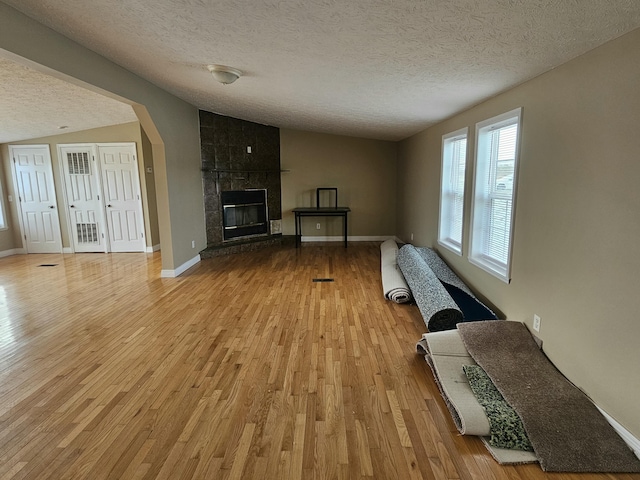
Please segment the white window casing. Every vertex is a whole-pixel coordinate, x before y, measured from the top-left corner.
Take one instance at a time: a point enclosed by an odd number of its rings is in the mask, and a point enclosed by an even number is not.
[[[2,187],[2,183],[0,179],[0,230],[4,230],[8,228],[6,218],[5,203],[5,199]]]
[[[522,109],[519,108],[476,124],[475,174],[474,176],[469,261],[509,284],[512,251],[514,219]]]
[[[464,216],[465,182],[468,128],[464,128],[442,136],[442,152],[440,194],[440,206],[438,236],[438,243],[458,255],[462,255],[463,222]]]

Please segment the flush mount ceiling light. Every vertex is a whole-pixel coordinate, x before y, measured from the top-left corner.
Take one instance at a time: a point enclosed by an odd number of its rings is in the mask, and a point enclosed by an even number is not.
[[[241,71],[234,68],[222,65],[208,65],[207,68],[211,73],[214,79],[223,84],[230,84],[234,82],[242,75]]]

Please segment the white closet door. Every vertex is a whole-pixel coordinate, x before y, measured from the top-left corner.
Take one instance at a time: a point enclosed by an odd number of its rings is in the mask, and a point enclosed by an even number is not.
[[[26,146],[10,146],[10,151],[14,162],[15,176],[19,197],[23,234],[25,241],[25,246],[28,253],[62,253],[62,244],[50,153],[48,145],[28,145]]]
[[[101,166],[103,191],[110,246],[111,252],[145,252],[143,209],[140,194],[140,187],[136,154],[135,144],[98,144],[98,152]]]

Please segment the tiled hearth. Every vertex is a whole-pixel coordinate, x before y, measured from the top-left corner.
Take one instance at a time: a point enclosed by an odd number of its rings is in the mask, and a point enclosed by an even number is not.
[[[203,258],[259,248],[283,241],[278,228],[282,216],[281,207],[280,150],[279,129],[200,110],[200,130],[207,240],[207,248],[200,253]],[[251,189],[266,189],[269,228],[267,234],[233,239],[225,241],[223,235],[223,210],[221,196],[223,191],[237,191]]]

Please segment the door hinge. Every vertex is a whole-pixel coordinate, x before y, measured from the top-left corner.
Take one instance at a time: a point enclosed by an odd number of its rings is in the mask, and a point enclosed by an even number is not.
[[[101,234],[102,238],[106,238],[104,237],[104,233]]]
[[[137,195],[137,199],[140,200],[140,195]]]
[[[24,238],[26,241],[27,239],[27,237],[25,233]]]
[[[141,234],[141,238],[144,238],[144,234],[142,232]]]
[[[97,196],[97,200],[100,200],[100,196],[98,194]]]

